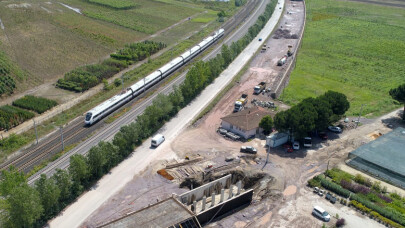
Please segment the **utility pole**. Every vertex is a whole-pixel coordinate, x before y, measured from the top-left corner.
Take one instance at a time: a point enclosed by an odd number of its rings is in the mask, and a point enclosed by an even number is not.
[[[63,128],[64,127],[60,126],[61,137],[62,151],[64,151],[64,146],[63,133]]]
[[[38,144],[38,137],[36,123],[34,119],[33,118],[35,132],[36,138],[36,144]]]
[[[356,129],[358,125],[360,120],[360,117],[362,113],[363,105],[365,104],[362,104],[361,106],[360,115],[359,113],[358,119],[356,123],[356,127],[355,127]]]

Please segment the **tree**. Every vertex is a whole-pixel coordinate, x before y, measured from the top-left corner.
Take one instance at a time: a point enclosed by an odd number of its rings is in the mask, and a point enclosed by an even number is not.
[[[0,192],[1,196],[5,197],[7,196],[14,191],[15,188],[20,186],[25,183],[26,183],[26,179],[25,175],[21,172],[19,172],[14,166],[10,166],[9,171],[6,170],[2,171],[1,175],[0,188]]]
[[[389,93],[391,97],[404,105],[403,121],[404,119],[405,121],[405,83],[401,85],[400,85],[396,88],[390,90]]]
[[[60,190],[53,179],[48,179],[46,175],[45,174],[41,174],[40,179],[38,179],[35,183],[35,188],[39,194],[39,195],[46,219],[50,218],[53,215],[58,212],[58,203],[61,191]]]
[[[104,167],[107,162],[106,152],[103,147],[100,146],[100,144],[96,146],[93,146],[90,150],[87,155],[87,163],[89,168],[89,172],[93,179],[97,179],[101,177],[104,173]]]
[[[78,154],[76,154],[70,157],[70,161],[69,172],[72,178],[73,184],[73,189],[75,194],[80,194],[83,188],[83,184],[87,184],[89,173],[89,169],[86,162],[86,158],[82,155]]]
[[[71,188],[73,183],[72,182],[71,177],[67,171],[66,170],[58,169],[57,169],[55,174],[52,177],[54,180],[60,191],[60,201],[63,202],[61,206],[63,207],[65,206],[65,202],[68,202],[71,198]]]
[[[273,124],[273,120],[271,116],[269,115],[263,117],[259,124],[259,127],[263,129],[264,130],[264,134],[269,134],[272,130]]]
[[[331,108],[333,112],[333,114],[340,116],[344,114],[350,107],[350,104],[348,100],[347,99],[346,95],[343,94],[338,92],[332,91],[328,91],[323,95],[320,97],[323,98],[327,100],[331,106]]]
[[[6,220],[2,222],[6,223],[5,227],[32,227],[35,221],[41,217],[43,210],[38,192],[34,189],[29,186],[28,184],[24,183],[14,189],[6,199],[5,204],[3,204],[4,208],[1,208],[5,214]]]
[[[282,111],[278,113],[277,113],[274,118],[274,125],[277,130],[281,132],[286,132],[291,129],[290,128],[288,121],[288,115],[287,111]]]
[[[224,60],[224,66],[222,67],[226,68],[232,61],[232,57],[231,52],[228,46],[224,44],[222,47],[221,53],[222,57]]]

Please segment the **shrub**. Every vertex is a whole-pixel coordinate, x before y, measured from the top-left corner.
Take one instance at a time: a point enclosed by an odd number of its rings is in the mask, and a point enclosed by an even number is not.
[[[382,189],[381,186],[381,182],[377,181],[375,182],[374,182],[371,188],[375,191],[379,193],[380,193]]]
[[[8,105],[4,105],[6,106],[0,106],[0,130],[7,129],[7,130],[12,128],[18,125],[26,120],[33,118],[35,115],[32,113],[19,108]]]
[[[15,106],[26,109],[35,111],[36,112],[40,114],[50,109],[58,104],[56,101],[44,98],[28,95],[24,96],[24,97],[14,101],[12,106]]]
[[[308,186],[313,187],[311,188],[316,187],[320,187],[321,185],[320,181],[318,179],[314,178],[313,178],[309,180],[308,181]]]
[[[321,182],[321,185],[325,188],[343,197],[348,198],[351,192],[343,188],[339,185],[329,181],[324,178],[319,177]]]
[[[114,85],[117,87],[121,85],[122,83],[122,79],[118,78],[117,77],[114,81]]]
[[[7,93],[9,94],[13,93],[14,89],[16,88],[16,84],[14,80],[11,76],[6,75],[4,75],[10,73],[4,68],[0,68],[0,96],[3,94]]]
[[[336,221],[336,227],[341,227],[345,225],[345,219],[343,218],[339,219]]]

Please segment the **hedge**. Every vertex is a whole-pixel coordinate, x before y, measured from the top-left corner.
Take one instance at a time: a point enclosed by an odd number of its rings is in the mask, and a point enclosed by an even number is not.
[[[13,102],[13,106],[14,106],[30,110],[32,110],[40,114],[50,109],[58,104],[56,101],[40,97],[30,96],[32,95],[28,95],[16,100]]]
[[[347,198],[350,196],[350,191],[347,190],[343,188],[339,185],[332,182],[324,178],[320,177],[317,177],[320,179],[322,187],[323,187],[331,191],[332,191],[341,196]]]

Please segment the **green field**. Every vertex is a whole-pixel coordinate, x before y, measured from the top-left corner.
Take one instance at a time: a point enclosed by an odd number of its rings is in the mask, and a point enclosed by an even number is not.
[[[307,0],[307,21],[302,46],[298,53],[296,67],[292,73],[290,83],[280,99],[289,104],[295,104],[307,97],[313,97],[322,94],[328,90],[333,90],[346,94],[352,106],[346,114],[350,116],[359,114],[361,105],[365,104],[363,114],[372,117],[388,112],[399,106],[391,98],[388,93],[389,90],[405,82],[405,57],[404,53],[405,45],[405,9],[360,3],[331,0]]]
[[[5,28],[0,30],[0,64],[2,69],[13,68],[11,75],[16,84],[15,94],[45,83],[52,83],[69,71],[81,65],[96,63],[106,58],[117,49],[123,48],[125,44],[133,43],[146,38],[151,34],[168,27],[186,18],[196,14],[204,20],[200,23],[190,22],[187,31],[195,31],[201,29],[200,25],[214,21],[216,12],[206,9],[204,4],[200,2],[183,2],[175,0],[127,0],[123,1],[103,0],[64,0],[60,2],[80,10],[83,15],[65,7],[58,2],[39,0],[28,0],[23,2],[7,1],[0,1],[0,16]],[[3,96],[8,96],[8,90],[2,88]],[[161,35],[157,35],[155,40]]]

